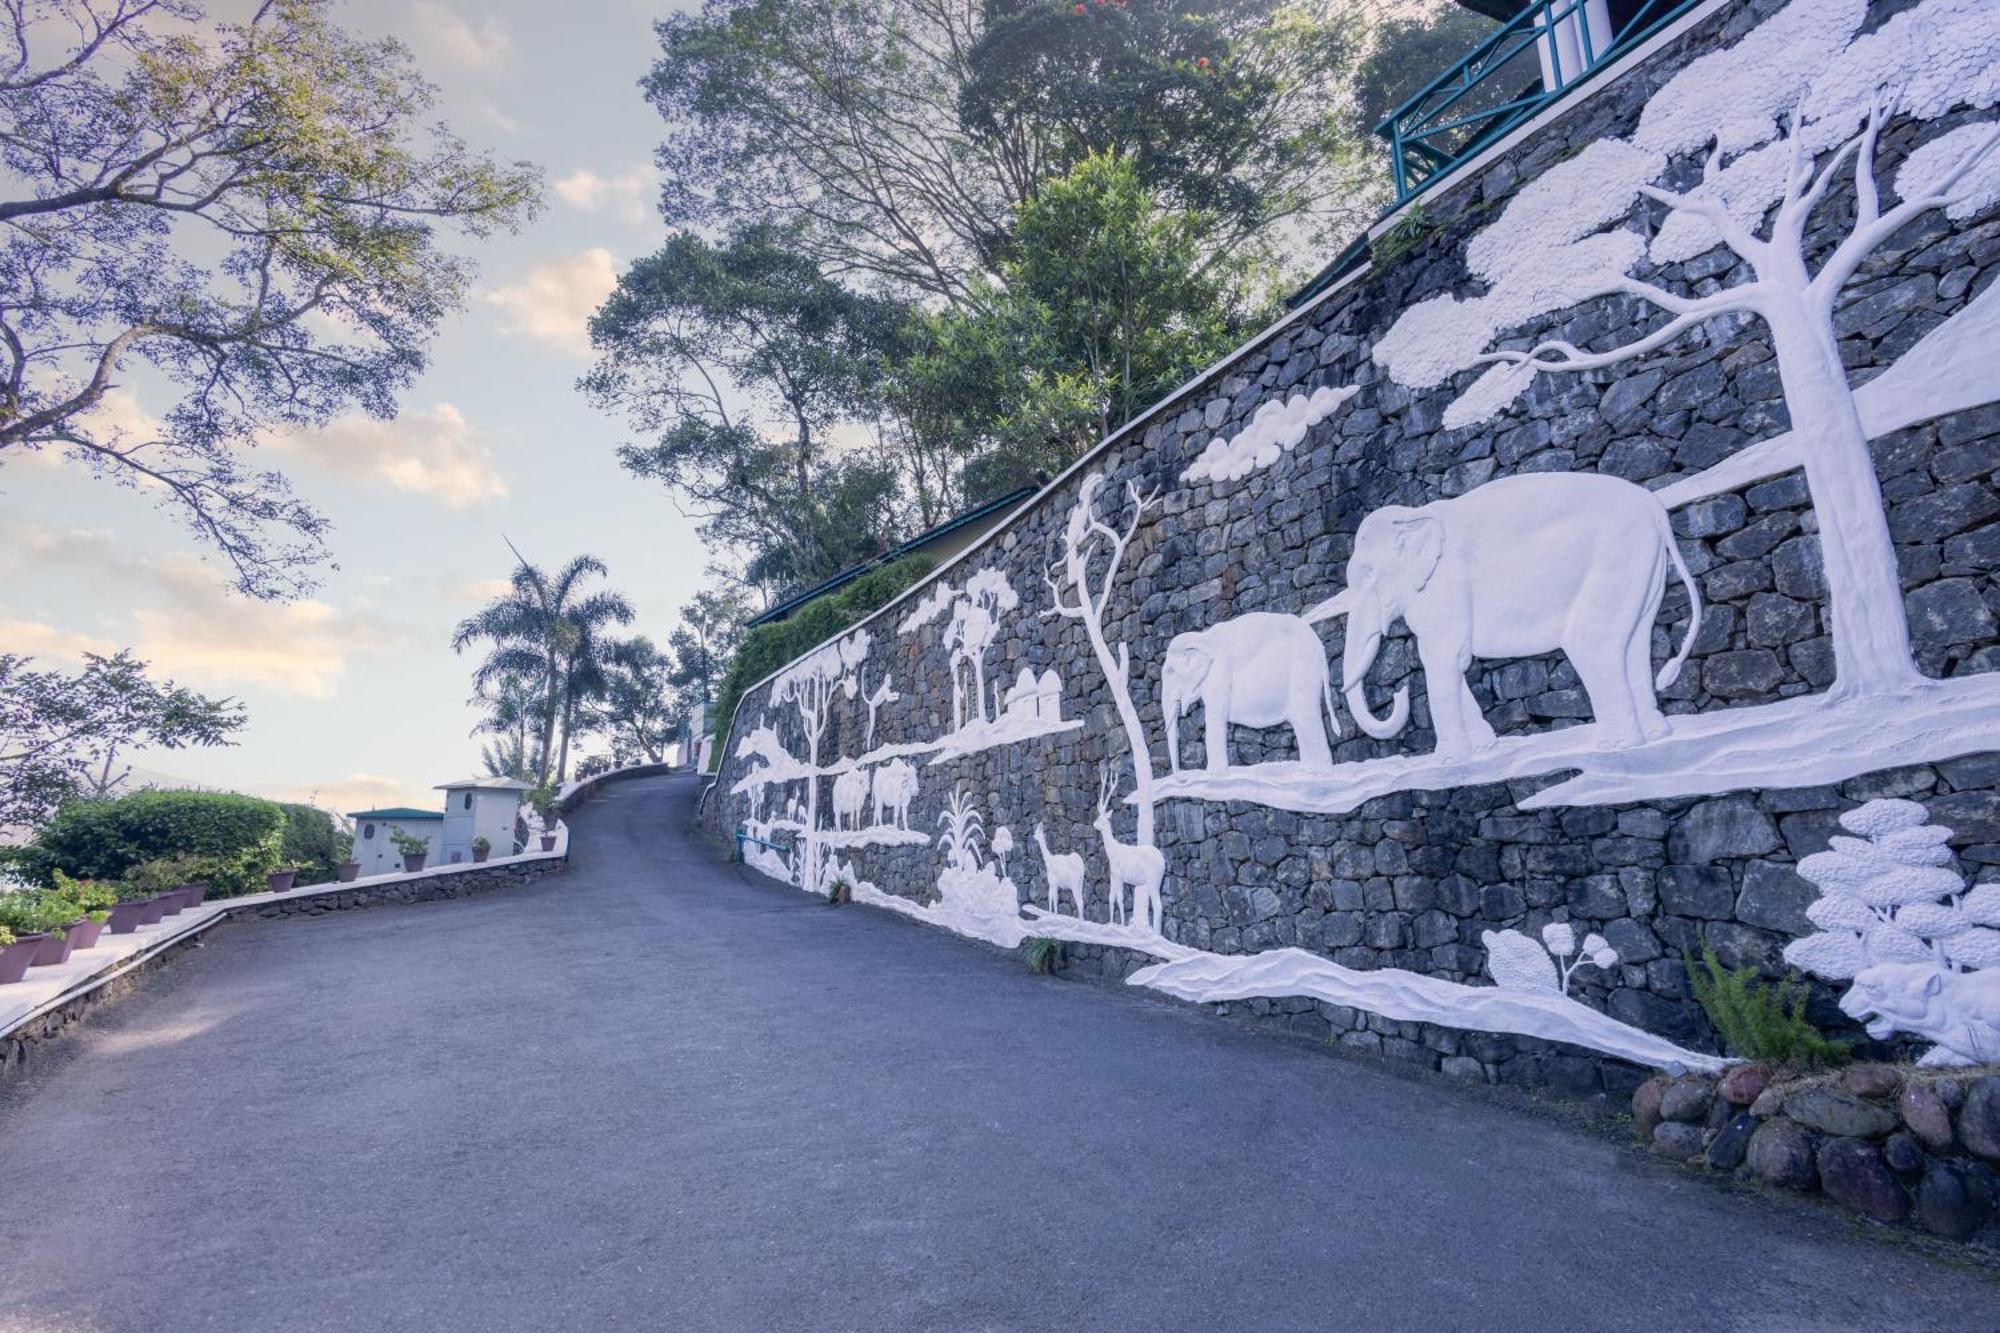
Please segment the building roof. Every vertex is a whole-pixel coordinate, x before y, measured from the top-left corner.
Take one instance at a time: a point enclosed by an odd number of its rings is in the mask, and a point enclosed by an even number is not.
[[[534,784],[514,778],[493,776],[467,778],[437,785],[434,789],[443,790],[456,790],[470,788],[486,790],[499,790],[526,791],[534,789]]]
[[[922,549],[983,520],[990,526],[997,523],[1006,511],[1035,494],[1038,486],[1025,485],[972,508],[906,541],[893,549],[855,565],[824,581],[788,598],[746,623],[751,627],[786,619],[802,606],[851,582],[871,570]]]
[[[386,807],[354,812],[349,812],[348,818],[370,818],[392,820],[436,819],[441,820],[445,817],[442,812],[415,809],[408,807]]]

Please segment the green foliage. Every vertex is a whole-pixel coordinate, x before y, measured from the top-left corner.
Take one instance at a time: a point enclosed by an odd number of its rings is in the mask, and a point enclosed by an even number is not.
[[[1038,975],[1052,974],[1062,968],[1064,957],[1063,941],[1042,935],[1027,940],[1024,947],[1024,959],[1029,970]]]
[[[57,869],[54,873],[50,892],[75,903],[82,909],[93,913],[110,908],[118,901],[116,885],[102,881],[73,879]]]
[[[476,854],[486,854],[490,853],[492,845],[490,840],[483,835],[478,835],[471,842],[471,850]]]
[[[1416,248],[1437,227],[1426,218],[1422,205],[1419,201],[1412,204],[1398,221],[1374,241],[1370,249],[1372,262],[1378,268],[1386,268]]]
[[[842,877],[836,877],[828,884],[825,897],[829,905],[842,905],[851,901],[852,885],[848,880]]]
[[[60,933],[84,913],[75,902],[42,890],[0,894],[0,922],[17,935],[36,933]]]
[[[715,735],[726,738],[736,705],[744,690],[824,641],[835,636],[896,597],[927,575],[935,565],[927,556],[906,556],[866,573],[836,591],[806,604],[785,620],[755,627],[745,632],[718,690],[715,714]],[[714,754],[719,758],[722,748],[718,744]]]
[[[1828,1039],[1806,1019],[1807,984],[1794,974],[1775,984],[1764,983],[1756,966],[1725,969],[1711,946],[1703,940],[1698,960],[1682,954],[1695,996],[1731,1052],[1746,1059],[1809,1068],[1844,1064],[1849,1057],[1849,1042]]]
[[[63,807],[40,832],[21,858],[24,871],[34,884],[52,885],[56,871],[78,878],[117,879],[144,862],[182,854],[188,857],[186,878],[207,878],[217,898],[261,890],[265,874],[281,860],[286,816],[282,807],[273,802],[231,793],[191,791],[143,791],[119,798],[73,802]]]
[[[203,878],[203,859],[183,854],[144,861],[128,869],[118,883],[118,896],[121,901],[142,901]]]
[[[331,880],[349,850],[347,837],[331,814],[313,806],[301,804],[286,804],[282,806],[286,820],[281,847],[282,865],[297,868],[304,883],[312,883]]]
[[[389,837],[400,853],[406,856],[427,855],[430,849],[429,840],[423,836],[410,834],[400,829],[390,828]]]
[[[460,245],[439,243],[442,226],[476,237],[523,224],[538,206],[538,170],[476,156],[434,118],[434,93],[399,42],[356,38],[334,23],[332,0],[291,0],[226,8],[249,15],[241,22],[207,18],[199,4],[11,4],[0,21],[11,60],[0,154],[10,180],[0,194],[9,285],[3,323],[16,372],[0,394],[0,458],[31,450],[90,469],[159,502],[228,563],[238,588],[250,596],[285,597],[310,588],[327,521],[291,493],[281,475],[247,466],[241,454],[265,435],[322,423],[344,411],[392,416],[396,394],[422,370],[435,328],[467,298],[473,274]],[[157,430],[138,437],[101,410],[107,391],[134,380],[182,391]]]

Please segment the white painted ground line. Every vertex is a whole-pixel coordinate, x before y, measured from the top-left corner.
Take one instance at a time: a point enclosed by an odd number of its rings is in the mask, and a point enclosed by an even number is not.
[[[497,867],[567,859],[570,833],[566,824],[558,824],[556,847],[548,852],[534,850],[481,863],[467,862],[296,888],[283,893],[268,892],[210,901],[124,935],[102,934],[97,947],[74,953],[69,961],[58,966],[30,968],[23,981],[0,987],[0,1039],[51,1010],[118,978],[165,949],[196,936],[227,916],[275,902],[308,901],[318,897],[399,882],[414,882]]]

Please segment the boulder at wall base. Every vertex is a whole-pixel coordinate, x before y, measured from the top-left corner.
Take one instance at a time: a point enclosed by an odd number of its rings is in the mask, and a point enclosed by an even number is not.
[[[1642,1140],[1650,1142],[1654,1131],[1660,1120],[1660,1106],[1663,1095],[1672,1080],[1662,1075],[1650,1078],[1641,1084],[1633,1093],[1632,1107],[1635,1131]]]
[[[1820,1086],[1803,1090],[1787,1097],[1784,1110],[1788,1117],[1808,1127],[1833,1136],[1855,1138],[1879,1138],[1895,1130],[1900,1122],[1894,1112],[1831,1086]]]
[[[1903,1122],[1914,1135],[1928,1147],[1938,1150],[1948,1149],[1953,1143],[1953,1129],[1948,1109],[1933,1087],[1913,1082],[1904,1088],[1898,1099],[1898,1108]]]
[[[1845,1070],[1842,1076],[1842,1083],[1846,1090],[1858,1096],[1869,1098],[1886,1098],[1895,1091],[1901,1081],[1898,1073],[1892,1066],[1876,1063],[1858,1063]]]
[[[1968,1150],[1990,1161],[2000,1162],[2000,1076],[1986,1076],[1975,1081],[1968,1090],[1958,1116],[1958,1138]]]
[[[1713,1099],[1711,1088],[1704,1080],[1685,1079],[1674,1083],[1665,1090],[1660,1100],[1659,1113],[1663,1120],[1691,1123],[1700,1123],[1707,1115]]]
[[[1905,1131],[1900,1131],[1889,1136],[1882,1145],[1883,1158],[1893,1170],[1903,1175],[1912,1174],[1920,1170],[1926,1158],[1920,1143],[1913,1135]]]
[[[1663,1156],[1683,1162],[1702,1154],[1704,1133],[1699,1126],[1679,1121],[1664,1121],[1655,1128],[1652,1141],[1653,1150]]]
[[[1710,1143],[1706,1155],[1707,1165],[1716,1170],[1732,1171],[1743,1164],[1751,1139],[1759,1125],[1758,1119],[1746,1111],[1741,1111],[1728,1121]]]
[[[1817,1170],[1810,1142],[1805,1130],[1796,1123],[1783,1117],[1776,1117],[1761,1124],[1751,1136],[1746,1153],[1746,1163],[1757,1177],[1769,1183],[1800,1191],[1811,1189],[1816,1179]]]
[[[1932,1233],[1954,1239],[1962,1239],[1973,1234],[1993,1215],[1994,1190],[1991,1176],[1976,1164],[1932,1158],[1927,1161],[1923,1176],[1917,1188],[1916,1215],[1918,1222]]]
[[[1723,1099],[1736,1106],[1748,1106],[1756,1102],[1769,1083],[1770,1072],[1767,1066],[1756,1064],[1743,1064],[1730,1067],[1721,1078],[1718,1090]]]
[[[1862,1139],[1834,1137],[1824,1142],[1817,1156],[1821,1188],[1833,1200],[1884,1222],[1900,1221],[1908,1215],[1910,1208],[1908,1195],[1874,1145]]]

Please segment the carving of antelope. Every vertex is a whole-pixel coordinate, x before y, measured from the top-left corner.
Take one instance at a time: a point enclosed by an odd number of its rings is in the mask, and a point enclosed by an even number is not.
[[[1048,909],[1052,915],[1059,911],[1060,892],[1065,890],[1069,892],[1079,918],[1084,916],[1084,889],[1086,874],[1086,864],[1083,857],[1076,853],[1054,853],[1047,843],[1043,824],[1038,822],[1034,829],[1034,838],[1043,860],[1048,889]]]
[[[1093,824],[1101,839],[1108,862],[1112,920],[1140,926],[1156,934],[1161,928],[1161,887],[1165,874],[1164,855],[1152,845],[1120,843],[1113,835],[1110,806],[1112,783],[1109,772],[1102,772],[1097,805],[1098,812]],[[1125,896],[1128,888],[1132,895],[1129,913],[1125,907]]]

